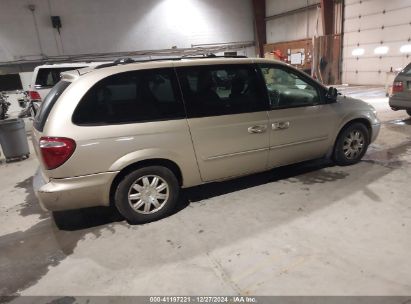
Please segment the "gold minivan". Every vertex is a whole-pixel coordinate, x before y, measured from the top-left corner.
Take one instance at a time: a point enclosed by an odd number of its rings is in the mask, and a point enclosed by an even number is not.
[[[373,107],[364,102],[339,95],[335,88],[329,89],[305,74],[284,63],[265,59],[231,58],[190,58],[135,62],[128,60],[103,65],[93,69],[65,72],[61,80],[46,97],[34,122],[33,141],[41,166],[33,182],[41,205],[44,209],[55,211],[96,206],[115,206],[130,223],[143,223],[159,219],[170,213],[176,205],[180,188],[229,179],[289,164],[325,157],[331,158],[339,165],[351,165],[361,160],[369,144],[378,136],[380,125]]]

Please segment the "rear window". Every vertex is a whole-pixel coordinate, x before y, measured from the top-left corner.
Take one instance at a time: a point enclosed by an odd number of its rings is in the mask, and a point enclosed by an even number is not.
[[[35,118],[33,125],[37,130],[42,132],[47,119],[50,112],[52,108],[58,99],[65,90],[71,83],[66,81],[59,81],[48,94],[42,103],[39,111]]]
[[[63,72],[78,69],[84,68],[84,66],[72,66],[74,67],[56,68],[41,68],[38,70],[37,79],[36,77],[35,85],[37,88],[42,87],[52,87],[57,84],[60,80],[60,74]]]

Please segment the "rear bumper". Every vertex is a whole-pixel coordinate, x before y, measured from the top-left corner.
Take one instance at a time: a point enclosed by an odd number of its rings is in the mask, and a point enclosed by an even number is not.
[[[409,99],[403,99],[395,97],[390,97],[389,99],[389,103],[390,107],[396,109],[400,110],[404,110],[411,109],[411,100]]]
[[[76,209],[99,206],[108,206],[110,203],[110,187],[117,173],[118,172],[110,172],[71,178],[57,179],[51,179],[48,181],[43,177],[39,169],[33,179],[33,187],[40,204],[44,210],[54,211],[58,211]]]

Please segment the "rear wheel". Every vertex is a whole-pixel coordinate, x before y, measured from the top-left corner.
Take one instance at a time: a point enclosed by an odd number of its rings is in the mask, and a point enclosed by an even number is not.
[[[407,110],[406,111],[409,116],[411,116],[411,109],[409,109]]]
[[[338,165],[343,166],[351,165],[359,162],[362,158],[366,152],[370,141],[369,136],[369,132],[367,128],[364,124],[360,123],[352,123],[343,129],[338,138],[335,146],[334,153],[334,160]]]
[[[177,202],[179,191],[179,185],[176,177],[171,170],[165,167],[157,166],[151,166],[139,169],[126,175],[118,185],[116,190],[114,199],[115,205],[121,214],[132,224],[139,224],[154,221],[162,218],[171,213]]]

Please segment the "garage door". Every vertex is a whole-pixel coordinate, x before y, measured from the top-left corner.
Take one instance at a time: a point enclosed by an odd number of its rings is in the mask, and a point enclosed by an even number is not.
[[[387,71],[405,67],[411,60],[411,0],[392,0],[388,1],[380,0],[346,0],[345,5],[344,40],[343,63],[343,82],[351,84],[377,84],[384,85],[387,80]]]

